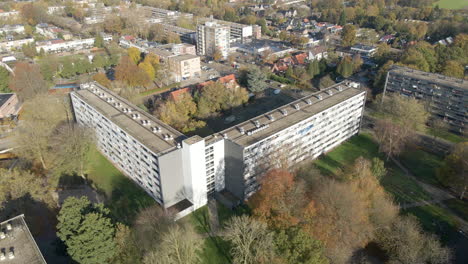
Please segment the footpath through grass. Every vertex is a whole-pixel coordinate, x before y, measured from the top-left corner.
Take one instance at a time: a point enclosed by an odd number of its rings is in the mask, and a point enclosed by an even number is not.
[[[138,186],[129,179],[113,166],[96,148],[92,148],[89,154],[89,166],[87,178],[98,192],[105,196],[106,200],[105,204],[111,211],[111,213],[115,219],[126,224],[131,224],[139,211],[155,204],[155,201]]]

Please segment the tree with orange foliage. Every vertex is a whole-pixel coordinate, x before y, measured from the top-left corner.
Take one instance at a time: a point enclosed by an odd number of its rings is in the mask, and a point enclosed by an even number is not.
[[[98,73],[93,76],[93,80],[106,87],[109,88],[111,87],[111,82],[104,73]]]
[[[274,169],[267,172],[260,181],[261,185],[261,189],[250,199],[249,203],[253,210],[253,215],[262,221],[266,221],[270,227],[284,229],[293,226],[307,224],[315,212],[314,202],[307,198],[303,182],[295,180],[293,175],[287,171],[282,169]]]
[[[150,79],[148,75],[144,70],[140,68],[127,56],[123,56],[120,61],[119,65],[115,68],[115,74],[116,80],[121,81],[131,87],[142,86],[146,86],[150,83]]]

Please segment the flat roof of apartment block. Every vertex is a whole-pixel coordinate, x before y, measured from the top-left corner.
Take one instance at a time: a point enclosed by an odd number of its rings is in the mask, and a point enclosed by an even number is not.
[[[353,97],[359,94],[365,93],[365,91],[353,87],[351,83],[342,82],[332,86],[322,91],[309,95],[251,119],[224,130],[218,133],[205,137],[207,144],[223,138],[227,138],[235,143],[245,147],[249,146],[293,125],[327,109],[337,104]]]
[[[82,85],[80,90],[74,93],[82,100],[89,104],[104,116],[134,138],[139,141],[156,154],[168,151],[177,147],[180,141],[186,138],[183,134],[151,115],[109,90],[96,83],[88,83]]]
[[[20,215],[0,223],[1,232],[0,237],[0,260],[2,263],[21,264],[45,264],[46,262],[41,253],[24,220],[24,215]]]
[[[468,84],[465,80],[439,74],[435,73],[426,72],[405,67],[399,66],[393,66],[389,72],[394,73],[401,75],[407,76],[418,79],[425,80],[432,83],[438,83],[453,87],[464,89],[468,89]]]

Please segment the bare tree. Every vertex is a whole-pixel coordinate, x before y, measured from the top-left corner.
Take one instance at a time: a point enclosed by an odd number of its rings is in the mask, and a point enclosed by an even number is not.
[[[375,133],[380,145],[380,151],[387,154],[387,159],[391,157],[399,154],[403,151],[405,146],[412,138],[415,132],[424,130],[429,115],[424,106],[421,102],[413,98],[406,98],[399,95],[392,94],[387,96],[382,103],[380,111],[384,118],[378,121],[376,125]]]
[[[226,233],[225,238],[232,243],[231,253],[233,258],[233,263],[246,264],[250,264],[267,263],[271,262],[275,255],[275,248],[273,238],[273,233],[267,229],[267,224],[262,222],[257,221],[250,217],[245,215],[241,216],[236,216],[231,218],[226,224]]]
[[[428,263],[439,264],[450,263],[451,253],[449,249],[441,246],[441,245],[436,236],[423,232],[417,220],[411,217],[399,217],[389,229],[384,229],[377,237],[378,244],[386,251],[393,263],[417,264],[422,263]]]
[[[25,100],[30,99],[37,95],[46,93],[48,89],[47,84],[44,79],[42,75],[38,66],[27,63],[19,63],[15,66],[13,78],[10,81],[10,89],[16,92],[21,100]]]
[[[196,234],[191,225],[186,225],[183,227],[179,225],[173,225],[164,234],[160,243],[156,247],[155,249],[150,252],[144,257],[143,262],[146,264],[192,264],[199,263],[199,257],[198,252],[201,248],[203,240]]]
[[[66,113],[68,110],[64,109],[65,105],[61,102],[62,98],[53,96],[39,95],[25,102],[23,108],[22,121],[16,130],[14,139],[16,144],[15,153],[20,157],[39,162],[44,170],[51,169],[57,160],[57,153],[53,152],[51,142],[54,140],[52,136],[60,123],[66,120]]]
[[[55,139],[52,143],[55,150],[58,155],[61,171],[74,172],[85,179],[89,151],[94,141],[93,133],[87,128],[78,126],[74,124],[62,126],[59,130],[58,135],[55,136]]]

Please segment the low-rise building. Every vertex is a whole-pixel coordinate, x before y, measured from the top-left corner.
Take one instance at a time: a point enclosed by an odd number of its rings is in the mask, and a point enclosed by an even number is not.
[[[167,61],[170,71],[173,77],[174,81],[179,82],[186,79],[197,78],[201,76],[200,57],[195,55],[186,54],[184,55],[178,55],[169,57]]]
[[[2,27],[0,27],[0,34],[10,34],[15,33],[20,34],[25,33],[25,27],[21,24],[16,24],[14,25],[5,25]]]
[[[34,41],[34,39],[32,38],[29,38],[25,39],[15,40],[0,42],[0,51],[5,52],[21,49],[23,45],[33,43]]]
[[[466,133],[466,124],[468,120],[468,83],[464,80],[438,74],[421,71],[399,66],[393,66],[388,72],[384,90],[384,93],[397,93],[402,95],[412,97],[424,101],[430,112],[434,117],[440,118],[448,122],[452,131],[462,134]]]
[[[352,53],[367,57],[372,57],[377,51],[377,47],[368,45],[361,44],[357,44],[353,46],[352,46],[350,50]]]
[[[71,33],[60,28],[46,23],[41,23],[36,26],[36,32],[46,37],[51,39],[55,39],[61,37],[65,40],[70,40],[73,36]]]
[[[15,93],[1,93],[0,96],[0,118],[3,118],[17,115],[19,111],[21,108],[21,104],[18,99]]]
[[[95,38],[89,38],[87,39],[73,40],[69,41],[65,41],[61,39],[55,39],[43,41],[36,42],[36,49],[38,53],[42,50],[48,53],[56,53],[70,51],[77,51],[92,48],[94,44]],[[104,41],[108,42],[112,40],[112,36],[103,36]]]

